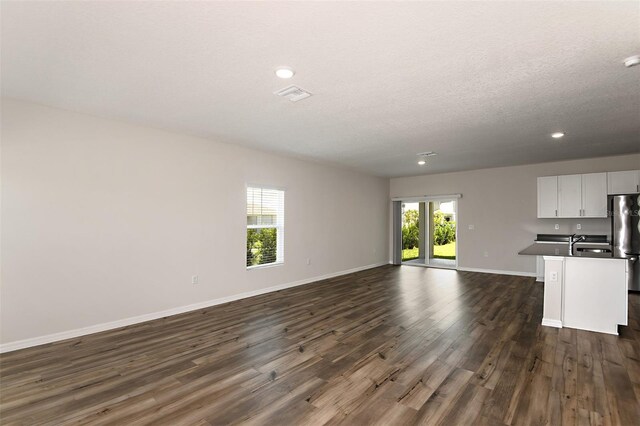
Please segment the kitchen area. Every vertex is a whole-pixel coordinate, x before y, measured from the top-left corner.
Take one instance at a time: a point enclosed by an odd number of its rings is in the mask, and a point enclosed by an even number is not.
[[[544,277],[544,307],[542,325],[561,328],[565,327],[618,335],[618,325],[628,326],[628,291],[640,291],[640,224],[639,220],[640,200],[640,170],[538,177],[538,219],[569,218],[594,220],[607,222],[608,234],[591,235],[578,233],[568,234],[538,234],[533,244],[520,251],[519,255],[538,256]]]

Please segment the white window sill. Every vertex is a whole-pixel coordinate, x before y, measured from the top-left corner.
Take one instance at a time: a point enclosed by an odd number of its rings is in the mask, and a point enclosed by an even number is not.
[[[267,264],[250,266],[246,268],[247,271],[259,269],[269,268],[276,267],[284,265],[284,261],[278,261],[280,262],[276,262]]]

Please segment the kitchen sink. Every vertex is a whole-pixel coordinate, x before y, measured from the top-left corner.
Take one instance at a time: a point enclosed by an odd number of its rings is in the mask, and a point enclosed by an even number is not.
[[[547,243],[568,243],[575,234],[537,234],[536,242]],[[584,238],[580,243],[587,244],[585,243],[596,244],[608,244],[607,237],[606,235],[580,235]]]
[[[577,252],[592,253],[600,253],[602,254],[611,253],[611,250],[606,248],[585,247],[577,247],[576,250]]]

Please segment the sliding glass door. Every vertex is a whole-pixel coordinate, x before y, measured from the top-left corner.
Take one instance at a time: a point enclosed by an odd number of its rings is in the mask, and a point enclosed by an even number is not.
[[[429,201],[429,221],[431,231],[429,241],[429,254],[428,265],[453,268],[457,267],[457,237],[456,204],[456,200]]]
[[[408,202],[402,204],[401,216],[402,220],[402,263],[420,263],[424,264],[428,247],[425,243],[425,202]]]
[[[452,196],[451,198],[435,197],[426,197],[422,199],[394,200],[394,264],[400,264],[449,268],[457,268],[457,197]]]

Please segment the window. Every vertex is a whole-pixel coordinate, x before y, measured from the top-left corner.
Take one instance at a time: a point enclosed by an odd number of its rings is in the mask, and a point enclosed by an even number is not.
[[[246,252],[246,268],[282,263],[284,259],[284,191],[274,189],[255,187],[247,187],[247,229]]]

